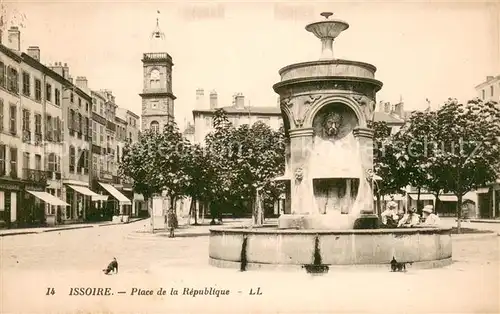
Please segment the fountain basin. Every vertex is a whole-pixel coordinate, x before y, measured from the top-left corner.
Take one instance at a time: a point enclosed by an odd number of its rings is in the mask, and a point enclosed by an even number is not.
[[[368,63],[356,61],[337,59],[333,60],[324,60],[312,61],[297,63],[286,66],[279,70],[279,73],[281,77],[281,81],[284,81],[301,78],[320,77],[327,76],[352,77],[374,79],[375,77],[376,67]]]
[[[451,264],[452,251],[451,228],[424,228],[337,230],[305,230],[279,229],[275,226],[258,228],[219,228],[210,230],[209,256],[210,264],[214,266],[226,268],[241,268],[242,261],[247,269],[273,268],[284,269],[300,269],[307,265],[315,265],[315,254],[321,255],[321,265],[326,265],[330,267],[388,267],[393,255],[399,262],[413,262],[412,268],[431,268],[445,266]],[[318,253],[315,249],[317,237],[319,241]]]

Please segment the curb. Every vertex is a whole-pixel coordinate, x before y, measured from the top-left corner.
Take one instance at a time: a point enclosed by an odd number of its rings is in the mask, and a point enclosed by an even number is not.
[[[210,233],[209,232],[199,233],[184,233],[174,234],[173,238],[168,238],[168,233],[164,232],[160,233],[155,233],[153,234],[149,232],[131,232],[133,233],[129,233],[128,237],[131,239],[147,239],[164,238],[168,239],[183,238],[205,237],[210,235]]]
[[[500,220],[484,220],[478,219],[480,220],[472,219],[470,220],[469,221],[469,222],[478,223],[490,223],[495,224],[495,223],[499,224],[500,222]]]
[[[85,226],[79,226],[64,228],[60,228],[50,229],[44,230],[40,232],[36,232],[39,233],[54,232],[59,231],[72,230],[79,229],[92,228],[95,226],[89,225]]]
[[[23,231],[25,232],[20,232],[6,233],[0,234],[0,237],[12,236],[19,235],[33,234],[37,234],[41,232],[35,231]]]

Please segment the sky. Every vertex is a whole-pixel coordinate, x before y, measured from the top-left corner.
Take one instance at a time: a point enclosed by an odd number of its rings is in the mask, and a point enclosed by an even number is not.
[[[58,62],[68,63],[71,77],[86,76],[91,89],[111,89],[119,106],[141,114],[142,70],[141,55],[151,50],[151,33],[155,28],[157,16],[165,37],[164,48],[173,58],[173,92],[177,97],[175,104],[175,117],[181,128],[192,119],[192,110],[196,107],[195,96],[197,88],[204,88],[208,109],[208,95],[211,90],[217,90],[220,106],[231,105],[232,95],[237,92],[243,93],[248,106],[277,106],[277,96],[271,87],[280,80],[277,70],[289,64],[320,59],[321,42],[304,28],[309,23],[323,19],[319,14],[325,11],[333,12],[334,16],[349,23],[350,27],[334,41],[335,58],[367,62],[377,66],[376,78],[385,84],[377,96],[377,101],[397,102],[402,98],[407,110],[427,108],[426,97],[434,108],[450,97],[466,100],[476,96],[474,87],[484,81],[487,75],[500,75],[500,5],[494,2],[395,1],[307,2],[292,1],[270,2],[223,2],[83,1],[22,1],[4,2],[11,16],[25,14],[21,31],[21,48],[24,52],[30,46],[40,46],[43,64]]]

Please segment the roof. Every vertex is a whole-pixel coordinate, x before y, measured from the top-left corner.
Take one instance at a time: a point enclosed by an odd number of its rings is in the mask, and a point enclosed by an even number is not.
[[[482,88],[480,87],[486,86],[491,83],[494,82],[498,81],[500,79],[500,75],[496,75],[498,76],[493,76],[489,77],[483,82],[475,86],[475,89]]]
[[[237,107],[233,105],[233,106],[220,107],[215,109],[197,109],[193,110],[193,114],[198,113],[214,113],[218,109],[222,109],[228,114],[239,114],[270,115],[281,116],[281,112],[280,108],[276,107],[261,107],[253,106]]]
[[[379,122],[385,122],[389,124],[399,124],[403,125],[404,124],[404,120],[399,117],[390,114],[385,112],[375,112],[374,115],[374,121]]]

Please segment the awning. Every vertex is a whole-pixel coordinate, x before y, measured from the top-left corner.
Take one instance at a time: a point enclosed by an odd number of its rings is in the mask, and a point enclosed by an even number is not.
[[[88,196],[96,197],[100,196],[86,187],[82,186],[71,185],[67,185],[70,187],[74,190],[81,194]]]
[[[39,199],[51,205],[58,206],[70,206],[70,205],[56,197],[46,192],[36,191],[30,191],[28,190],[27,192],[33,195]]]
[[[454,195],[440,195],[439,198],[440,201],[447,202],[457,202],[458,200],[456,196]]]
[[[144,201],[144,196],[142,194],[134,193],[134,201]]]
[[[429,200],[435,201],[435,196],[431,194],[420,194],[420,200],[424,201]],[[416,193],[411,193],[409,195],[411,199],[416,200],[418,199],[418,194]]]
[[[478,188],[476,191],[476,193],[481,194],[488,193],[490,188],[488,187],[484,187],[486,188]]]
[[[115,198],[120,202],[120,204],[126,205],[130,205],[132,204],[130,200],[114,187],[112,185],[104,183],[99,182],[99,186],[100,185]]]

